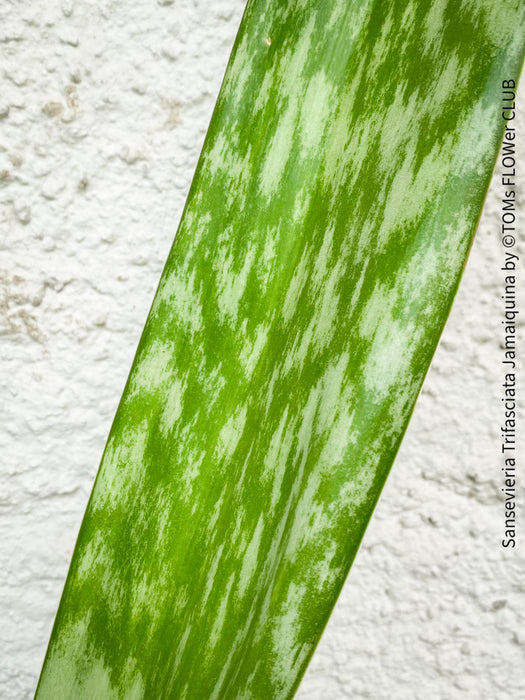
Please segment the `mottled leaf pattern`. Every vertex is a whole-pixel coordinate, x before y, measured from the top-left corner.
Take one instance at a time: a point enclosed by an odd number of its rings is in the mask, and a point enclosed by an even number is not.
[[[517,0],[436,0],[432,2],[367,0],[251,0],[247,7],[177,236],[162,277],[111,432],[78,540],[37,693],[38,699],[75,698],[286,698],[293,694],[342,586],[396,452],[455,293],[488,183],[503,127],[500,111],[500,81],[518,78],[522,58],[524,29],[523,4]]]

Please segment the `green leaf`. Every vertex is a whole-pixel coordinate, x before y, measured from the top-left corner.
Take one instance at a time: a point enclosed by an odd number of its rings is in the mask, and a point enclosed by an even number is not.
[[[501,112],[501,80],[517,80],[523,56],[524,12],[520,2],[310,1],[251,0],[247,6],[173,248],[169,255],[110,435],[78,539],[37,692],[37,698],[286,698],[293,694],[342,587],[397,450],[449,310],[470,245],[504,127]]]

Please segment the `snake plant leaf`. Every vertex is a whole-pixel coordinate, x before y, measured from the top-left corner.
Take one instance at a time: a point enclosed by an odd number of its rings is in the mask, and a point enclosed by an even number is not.
[[[111,431],[77,542],[37,691],[38,700],[62,698],[258,698],[288,698],[294,693],[339,594],[395,456],[457,288],[505,126],[501,113],[501,81],[517,81],[523,57],[524,7],[519,0],[394,0],[249,0],[244,15],[174,243],[160,281]]]

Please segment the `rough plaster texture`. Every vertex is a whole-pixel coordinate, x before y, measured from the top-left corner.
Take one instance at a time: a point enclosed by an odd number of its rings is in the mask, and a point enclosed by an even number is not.
[[[8,0],[0,5],[0,311],[1,315],[0,438],[2,457],[0,500],[0,697],[7,700],[32,697],[77,533],[104,445],[160,274],[173,238],[244,4],[243,0],[158,0],[98,0],[36,0],[30,4]],[[488,202],[458,296],[391,475],[344,590],[297,695],[301,700],[359,698],[387,700],[467,698],[487,700],[525,697],[525,548],[502,549],[503,509],[500,495],[501,291],[498,188]]]

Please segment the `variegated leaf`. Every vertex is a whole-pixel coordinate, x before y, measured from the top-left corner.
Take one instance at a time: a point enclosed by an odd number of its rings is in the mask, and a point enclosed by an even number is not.
[[[454,296],[480,211],[504,125],[500,112],[501,80],[517,80],[523,53],[524,7],[518,0],[397,1],[363,0],[249,0],[177,235],[165,267],[109,438],[77,544],[37,692],[39,700],[61,698],[286,698],[293,694],[341,589],[397,450]]]

